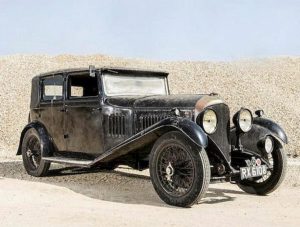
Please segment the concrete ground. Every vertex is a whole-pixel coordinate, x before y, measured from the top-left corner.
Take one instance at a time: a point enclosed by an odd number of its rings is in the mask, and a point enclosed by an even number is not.
[[[298,169],[289,168],[287,179],[277,191],[267,196],[255,196],[246,194],[235,185],[227,183],[217,184],[211,184],[206,196],[199,204],[187,209],[168,206],[159,199],[152,186],[147,171],[143,172],[134,171],[126,168],[119,168],[115,171],[110,172],[104,171],[87,172],[80,169],[66,168],[56,165],[48,177],[40,178],[34,178],[27,175],[19,161],[0,162],[0,226],[7,226],[143,226],[279,226],[300,226],[300,217],[299,174],[294,171]]]

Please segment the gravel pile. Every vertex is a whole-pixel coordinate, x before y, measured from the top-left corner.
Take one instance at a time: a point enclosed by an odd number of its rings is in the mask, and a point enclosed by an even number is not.
[[[300,155],[300,141],[298,137],[300,130],[298,123],[300,115],[300,57],[288,57],[254,60],[245,60],[229,62],[159,62],[140,60],[131,60],[98,55],[81,56],[65,55],[54,56],[42,55],[13,55],[0,57],[0,78],[1,84],[0,101],[1,105],[0,114],[0,157],[10,157],[14,156],[19,140],[20,132],[27,122],[31,84],[31,78],[39,73],[71,67],[87,67],[92,64],[99,67],[104,66],[132,67],[137,68],[164,70],[170,72],[169,80],[171,93],[206,93],[215,92],[220,94],[230,107],[232,115],[241,107],[245,107],[255,110],[260,108],[264,109],[266,116],[276,121],[286,130],[290,142],[286,149],[290,156]]]

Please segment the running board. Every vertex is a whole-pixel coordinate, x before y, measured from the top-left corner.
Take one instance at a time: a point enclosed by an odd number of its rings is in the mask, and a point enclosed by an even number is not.
[[[50,162],[65,164],[81,167],[90,167],[91,163],[92,165],[93,160],[85,160],[72,158],[58,157],[43,157],[42,160]]]

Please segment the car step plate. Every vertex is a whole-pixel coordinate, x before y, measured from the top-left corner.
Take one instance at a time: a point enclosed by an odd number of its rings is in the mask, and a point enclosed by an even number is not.
[[[261,166],[244,167],[240,168],[240,174],[241,180],[247,179],[255,177],[259,177],[264,175],[267,174],[267,166],[265,165],[259,165]]]

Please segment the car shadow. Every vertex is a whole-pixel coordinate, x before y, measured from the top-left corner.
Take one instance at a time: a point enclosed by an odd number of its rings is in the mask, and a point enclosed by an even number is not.
[[[91,198],[107,201],[129,204],[141,204],[164,207],[171,207],[160,200],[151,183],[149,175],[126,168],[118,168],[113,171],[107,171],[99,169],[87,169],[75,167],[66,167],[59,165],[51,165],[53,166],[49,172],[48,176],[39,178],[29,176],[23,168],[22,162],[18,161],[14,162],[4,162],[0,163],[0,177],[13,178],[23,180],[46,183],[61,186]],[[211,204],[229,202],[235,199],[234,194],[242,194],[244,193],[238,190],[219,189],[211,185],[205,196],[201,201],[200,204]]]

